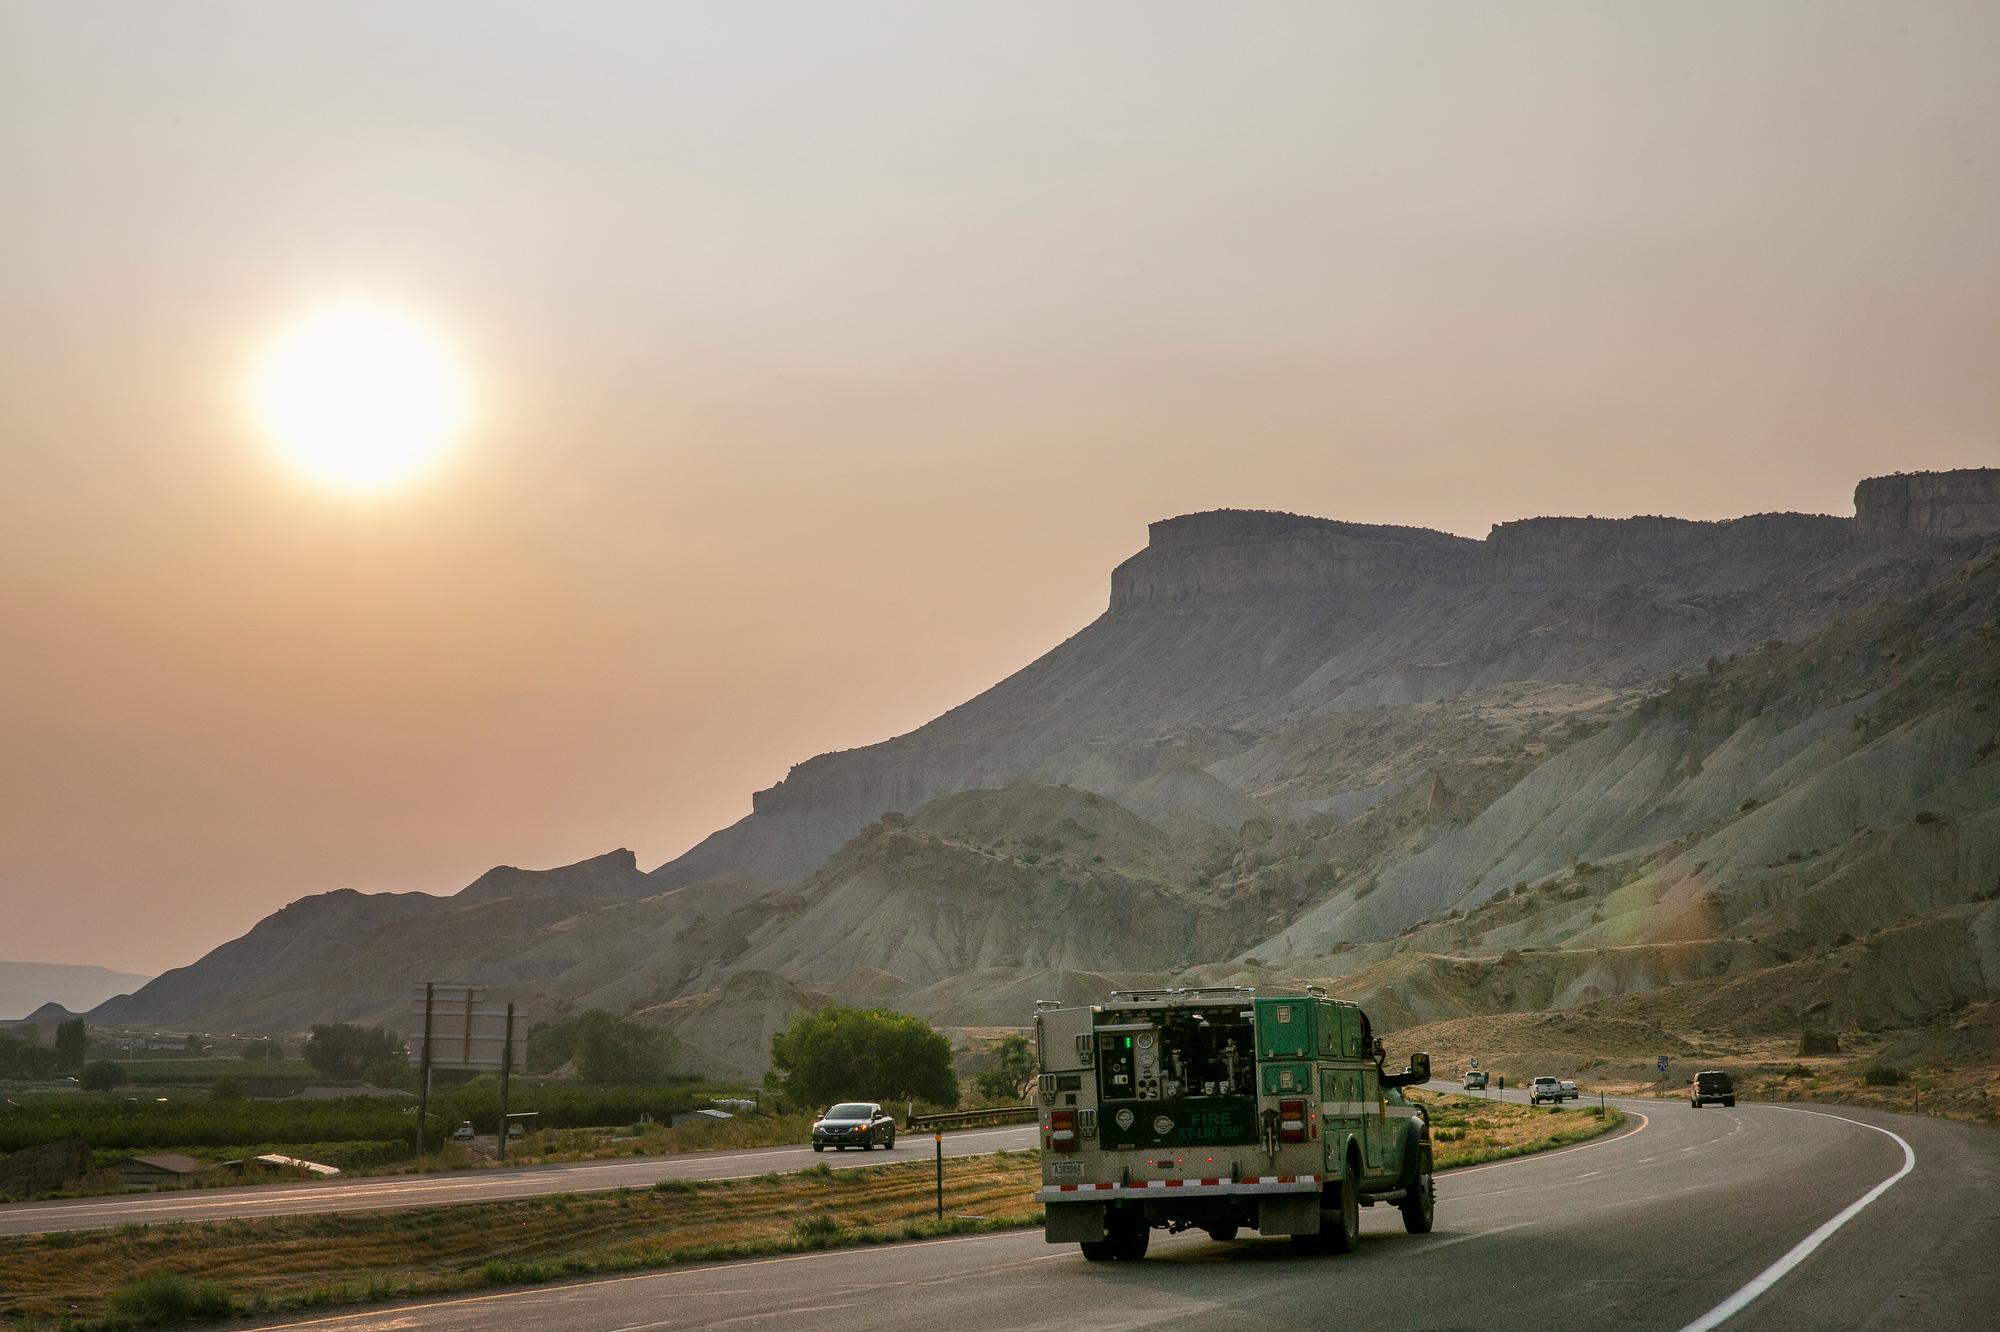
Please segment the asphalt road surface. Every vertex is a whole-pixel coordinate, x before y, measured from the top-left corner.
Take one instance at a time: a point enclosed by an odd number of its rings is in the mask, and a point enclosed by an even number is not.
[[[423,1176],[400,1176],[61,1200],[0,1206],[0,1236],[150,1223],[436,1206],[649,1186],[663,1179],[726,1179],[797,1170],[822,1161],[837,1169],[931,1158],[934,1149],[930,1133],[900,1134],[895,1148],[815,1153],[805,1146],[694,1153],[568,1164],[498,1168]],[[947,1158],[1035,1146],[1039,1135],[1034,1124],[948,1133],[943,1142]]]
[[[1077,1329],[1333,1327],[1386,1328],[1990,1328],[2000,1324],[2000,1129],[1854,1109],[1755,1105],[1693,1110],[1683,1101],[1632,1101],[1627,1127],[1584,1145],[1440,1175],[1435,1233],[1410,1237],[1390,1206],[1364,1211],[1363,1244],[1353,1256],[1295,1257],[1286,1241],[1251,1237],[1221,1245],[1195,1233],[1172,1238],[1156,1230],[1150,1256],[1141,1263],[1086,1263],[1073,1245],[1048,1246],[1037,1231],[780,1257],[460,1297],[265,1324],[327,1332],[563,1328],[568,1332],[764,1327],[929,1332],[942,1328]]]

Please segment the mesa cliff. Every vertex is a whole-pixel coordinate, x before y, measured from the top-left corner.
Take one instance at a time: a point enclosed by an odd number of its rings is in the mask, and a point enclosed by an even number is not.
[[[827,997],[890,1005],[956,1025],[1014,1024],[1040,994],[1086,996],[1110,983],[1325,983],[1405,1025],[1574,1009],[1647,1036],[1648,1003],[1766,1035],[1813,1009],[1833,1025],[1887,1031],[2000,993],[2000,560],[1999,471],[1874,478],[1857,488],[1857,517],[1777,513],[1720,521],[1539,517],[1497,524],[1486,539],[1269,512],[1222,510],[1162,520],[1113,574],[1105,613],[1027,667],[906,736],[805,761],[754,800],[752,814],[648,875],[623,851],[557,871],[494,870],[457,895],[330,893],[296,903],[210,955],[98,1010],[95,1019],[282,1031],[333,1018],[398,1021],[412,978],[476,974],[551,1013],[587,1004],[643,1013],[750,1072],[772,1023]],[[751,1033],[723,996],[757,996]],[[1719,978],[1738,988],[1733,1009],[1707,997]]]

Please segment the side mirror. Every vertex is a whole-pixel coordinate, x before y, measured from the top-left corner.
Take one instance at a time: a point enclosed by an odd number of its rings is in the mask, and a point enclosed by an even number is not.
[[[1425,1051],[1411,1054],[1408,1067],[1405,1071],[1392,1074],[1385,1073],[1380,1076],[1380,1085],[1384,1087],[1402,1087],[1420,1084],[1429,1080],[1431,1075],[1430,1057]]]

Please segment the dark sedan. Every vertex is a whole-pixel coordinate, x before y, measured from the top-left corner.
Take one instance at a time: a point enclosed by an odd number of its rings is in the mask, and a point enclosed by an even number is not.
[[[853,1146],[868,1150],[879,1142],[885,1147],[894,1147],[896,1127],[894,1119],[876,1103],[842,1103],[832,1107],[812,1125],[811,1144],[816,1152],[830,1146],[843,1150]]]

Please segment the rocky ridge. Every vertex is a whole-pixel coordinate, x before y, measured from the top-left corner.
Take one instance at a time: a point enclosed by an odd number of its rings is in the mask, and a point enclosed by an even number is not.
[[[1857,490],[1857,519],[1776,513],[1712,524],[1675,519],[1532,519],[1499,525],[1487,540],[1278,514],[1220,511],[1154,523],[1147,548],[1117,567],[1106,614],[1015,676],[905,737],[800,764],[740,822],[647,876],[620,853],[564,871],[496,871],[456,897],[329,895],[302,903],[311,931],[277,917],[115,1008],[120,1015],[199,1014],[247,1029],[343,1014],[395,1013],[410,970],[449,963],[518,987],[549,1009],[593,1003],[645,1012],[686,1032],[690,1047],[743,1049],[742,1012],[766,1025],[825,997],[887,1003],[970,1028],[1018,1021],[1037,989],[1184,977],[1266,984],[1316,978],[1368,999],[1387,1022],[1448,1023],[1497,1014],[1576,1013],[1644,1027],[1651,1012],[1779,1029],[1816,1003],[1848,1025],[1908,1022],[2000,989],[1989,900],[1995,865],[1996,564],[1985,502],[1998,472]],[[365,975],[314,971],[288,939],[305,935],[383,956]],[[1893,969],[1918,946],[1958,960],[1917,981]],[[441,958],[414,943],[448,921],[458,945]],[[1719,978],[1739,988],[1732,1008],[1704,1000]]]

